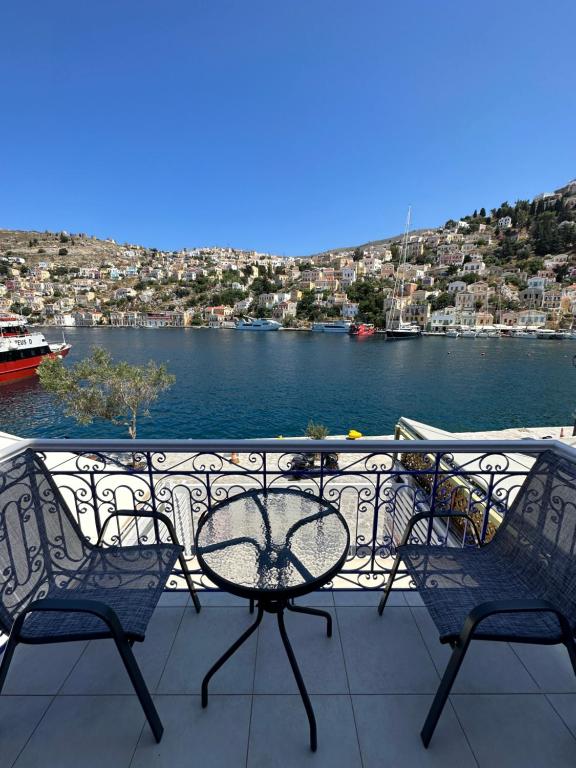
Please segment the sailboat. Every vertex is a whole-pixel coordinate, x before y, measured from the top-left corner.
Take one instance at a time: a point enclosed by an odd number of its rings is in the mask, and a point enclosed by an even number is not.
[[[421,328],[416,324],[403,321],[402,315],[404,290],[405,274],[404,268],[407,261],[407,251],[411,214],[411,207],[409,207],[403,241],[401,257],[398,270],[395,277],[391,307],[388,313],[385,331],[387,339],[394,340],[401,339],[416,338],[421,336]],[[394,316],[397,302],[399,306],[398,319],[397,324],[394,323]],[[401,271],[401,277],[398,276]]]

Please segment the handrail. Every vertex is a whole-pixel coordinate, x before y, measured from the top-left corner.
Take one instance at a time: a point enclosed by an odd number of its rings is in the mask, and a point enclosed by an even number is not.
[[[357,440],[335,439],[316,440],[288,438],[284,439],[136,439],[57,439],[31,438],[17,441],[12,445],[0,450],[0,460],[17,455],[28,448],[41,452],[91,453],[97,451],[127,452],[150,451],[160,451],[190,453],[226,453],[235,452],[296,453],[300,452],[323,453],[331,452],[359,454],[382,453],[477,453],[516,453],[536,455],[549,450],[571,461],[576,461],[576,448],[555,439],[495,440],[389,440],[367,439]]]

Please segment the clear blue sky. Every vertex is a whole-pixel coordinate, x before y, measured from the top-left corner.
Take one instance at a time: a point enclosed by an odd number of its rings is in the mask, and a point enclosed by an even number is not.
[[[0,7],[0,227],[81,231],[162,248],[218,244],[299,255],[401,232],[408,203],[413,206],[415,227],[438,225],[451,217],[552,189],[576,176],[576,70],[574,64],[576,2],[567,0],[542,3],[523,0],[416,0],[408,3],[374,0],[14,0]]]

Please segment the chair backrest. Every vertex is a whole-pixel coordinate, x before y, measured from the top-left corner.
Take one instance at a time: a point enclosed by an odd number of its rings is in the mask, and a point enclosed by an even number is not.
[[[502,562],[511,568],[530,588],[536,596],[548,599],[560,607],[576,625],[576,464],[547,451],[536,461],[489,546],[492,552],[500,556]]]
[[[87,559],[92,548],[83,536],[43,463],[30,449],[21,454],[0,463],[0,629],[7,633],[17,615],[32,601],[46,596],[52,588],[63,587]]]

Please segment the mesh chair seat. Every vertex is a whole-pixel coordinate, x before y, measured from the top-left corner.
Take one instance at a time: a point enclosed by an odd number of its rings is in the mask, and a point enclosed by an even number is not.
[[[146,628],[182,547],[168,544],[94,549],[84,563],[68,577],[60,573],[57,585],[51,586],[43,597],[57,599],[76,599],[94,600],[104,603],[115,611],[125,634],[135,640],[143,640]],[[36,639],[77,639],[105,637],[109,636],[109,630],[101,618],[85,613],[47,612],[34,612],[25,620],[21,638],[32,641]]]
[[[414,545],[407,545],[398,549],[403,561],[439,632],[441,642],[447,642],[460,636],[467,615],[478,605],[486,601],[542,598],[551,599],[544,591],[545,583],[541,587],[540,594],[536,594],[533,585],[529,585],[519,569],[515,569],[490,545],[482,549],[460,548]],[[550,613],[518,613],[514,614],[498,614],[488,618],[480,624],[473,636],[480,639],[505,638],[512,635],[515,639],[544,642],[559,642],[561,635],[558,620]]]

